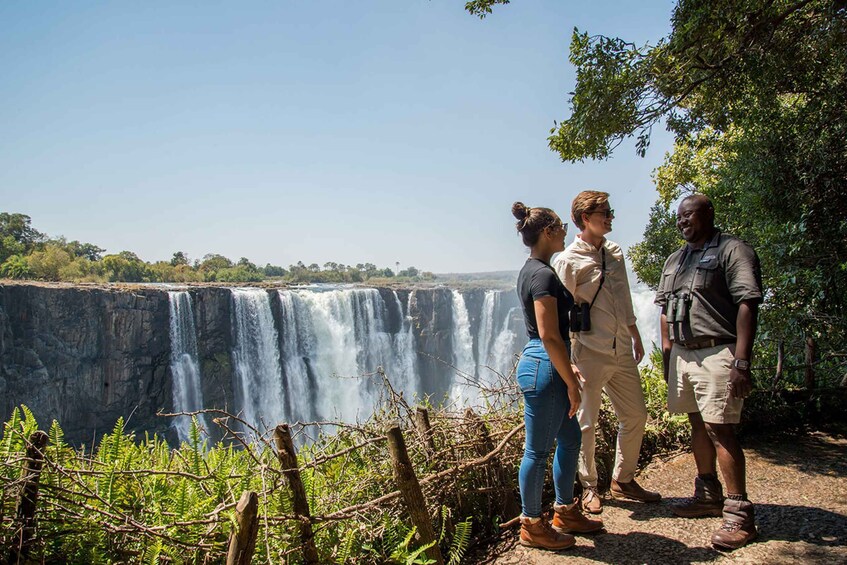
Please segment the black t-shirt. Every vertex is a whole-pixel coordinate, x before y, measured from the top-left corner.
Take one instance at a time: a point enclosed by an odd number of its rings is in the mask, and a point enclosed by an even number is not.
[[[534,307],[534,300],[547,296],[552,296],[556,298],[560,332],[565,342],[569,344],[569,332],[568,313],[574,302],[573,296],[564,286],[551,266],[538,259],[529,258],[520,272],[517,283],[517,292],[523,308],[528,337],[532,339],[539,338],[538,327]]]

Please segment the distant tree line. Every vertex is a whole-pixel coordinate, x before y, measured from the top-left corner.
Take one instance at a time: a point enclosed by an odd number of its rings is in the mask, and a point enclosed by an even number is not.
[[[327,261],[322,267],[315,263],[307,266],[301,261],[286,268],[269,264],[259,267],[244,256],[236,262],[220,254],[208,254],[191,262],[187,254],[181,251],[175,252],[169,261],[146,262],[130,251],[104,255],[105,250],[94,244],[68,240],[64,237],[51,238],[31,227],[31,217],[23,214],[0,212],[0,278],[79,282],[259,282],[269,279],[290,283],[354,283],[377,279],[389,279],[405,282],[434,280],[435,276],[430,272],[422,272],[413,266],[395,273],[391,268],[379,268],[371,262],[352,266]]]

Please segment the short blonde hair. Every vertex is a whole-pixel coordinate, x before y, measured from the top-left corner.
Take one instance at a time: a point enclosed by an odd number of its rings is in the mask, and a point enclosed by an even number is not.
[[[585,225],[582,219],[582,215],[590,213],[594,211],[602,205],[608,202],[609,198],[609,193],[600,191],[587,190],[579,193],[574,199],[572,203],[572,218],[576,226],[581,230],[585,230]]]

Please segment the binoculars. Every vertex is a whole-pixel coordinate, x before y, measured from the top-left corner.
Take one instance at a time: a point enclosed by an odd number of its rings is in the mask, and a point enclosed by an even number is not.
[[[689,310],[692,300],[690,294],[687,293],[683,294],[674,294],[670,297],[666,313],[667,323],[684,322],[688,316]]]
[[[572,332],[589,331],[591,330],[590,309],[591,305],[588,303],[580,303],[573,306],[572,307],[569,314],[569,330]]]

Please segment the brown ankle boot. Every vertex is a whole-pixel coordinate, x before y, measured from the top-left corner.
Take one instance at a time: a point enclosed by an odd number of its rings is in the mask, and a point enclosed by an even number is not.
[[[687,518],[709,516],[713,516],[717,517],[721,516],[723,505],[723,492],[721,484],[716,475],[705,479],[697,476],[694,482],[695,485],[694,496],[686,499],[680,503],[671,506],[672,512],[678,516]]]
[[[598,492],[596,486],[588,486],[584,488],[581,498],[580,496],[580,503],[583,511],[592,514],[600,514],[603,509],[602,501]]]
[[[520,521],[521,526],[520,533],[520,544],[526,546],[540,548],[557,551],[569,548],[575,544],[575,540],[574,536],[564,533],[560,533],[551,528],[550,523],[542,517],[534,523],[529,517],[521,516]]]
[[[604,525],[602,520],[593,520],[586,517],[580,509],[578,499],[575,499],[573,504],[569,507],[565,505],[554,504],[554,515],[552,525],[553,529],[561,533],[590,533],[597,532],[603,529]]]
[[[650,491],[645,489],[638,484],[634,478],[628,482],[622,483],[612,478],[610,490],[610,493],[613,498],[620,500],[632,500],[651,503],[657,502],[661,500],[661,495],[657,492]]]
[[[758,533],[755,524],[754,506],[749,501],[741,500],[725,499],[723,507],[723,515],[724,521],[722,525],[713,535],[711,540],[713,545],[730,549],[738,549],[757,537]]]

